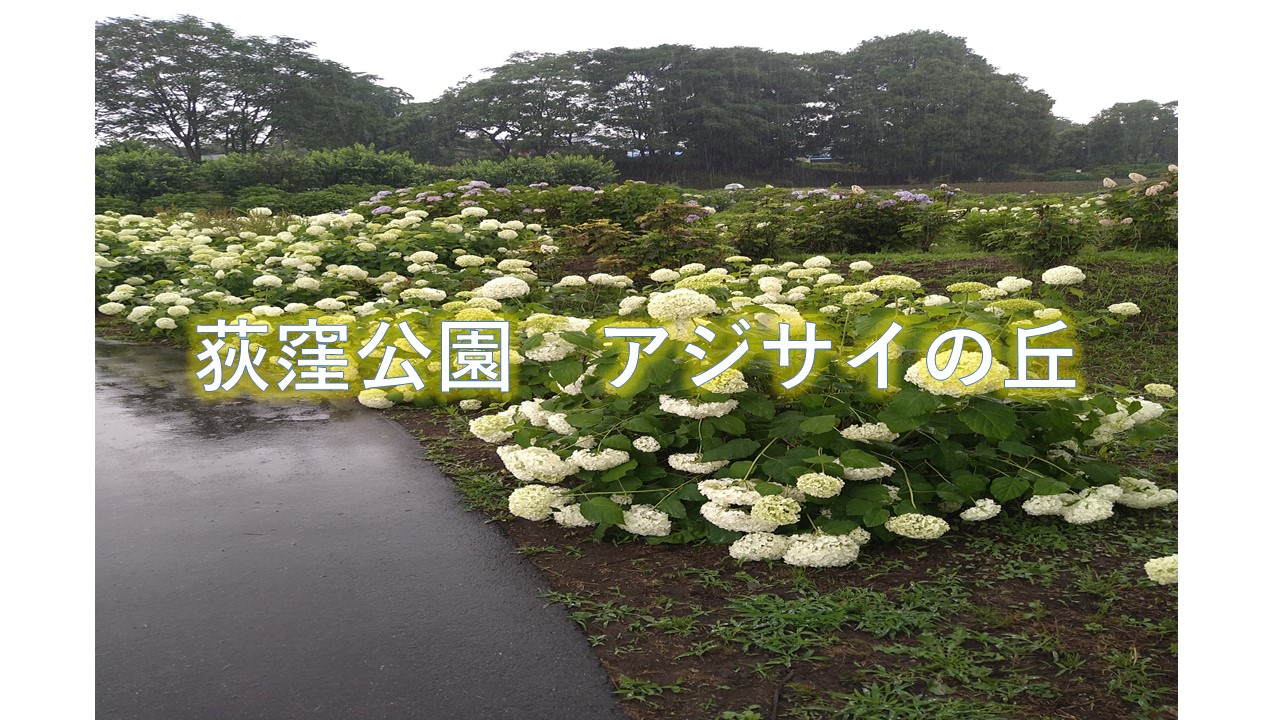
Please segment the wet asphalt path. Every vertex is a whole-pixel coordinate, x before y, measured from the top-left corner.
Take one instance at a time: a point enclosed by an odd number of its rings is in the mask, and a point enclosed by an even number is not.
[[[452,718],[588,719],[621,718],[605,676],[584,638],[559,606],[548,607],[536,596],[547,587],[498,530],[461,509],[451,483],[423,459],[418,443],[394,423],[358,406],[279,406],[247,400],[211,405],[187,389],[185,356],[175,351],[98,341],[96,357],[96,686],[97,717],[166,720]]]

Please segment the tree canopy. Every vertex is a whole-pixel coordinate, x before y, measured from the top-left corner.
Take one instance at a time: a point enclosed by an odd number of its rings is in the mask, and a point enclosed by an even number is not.
[[[229,27],[184,14],[175,20],[156,20],[140,17],[111,19],[96,25],[96,126],[100,135],[109,139],[158,139],[174,144],[188,159],[198,162],[210,146],[225,152],[256,152],[273,143],[294,143],[306,147],[337,147],[370,140],[384,130],[389,117],[409,97],[397,89],[378,86],[376,77],[356,73],[306,52],[312,43],[287,37],[237,36]]]

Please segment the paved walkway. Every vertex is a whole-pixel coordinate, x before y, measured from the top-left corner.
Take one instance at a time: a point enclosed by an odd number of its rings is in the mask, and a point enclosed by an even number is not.
[[[622,718],[603,672],[581,633],[558,606],[544,607],[542,580],[496,528],[460,508],[451,483],[423,459],[418,443],[394,423],[360,407],[278,406],[247,400],[211,405],[187,389],[185,356],[173,350],[97,342],[96,546],[97,550],[97,717],[147,720],[454,718]]]

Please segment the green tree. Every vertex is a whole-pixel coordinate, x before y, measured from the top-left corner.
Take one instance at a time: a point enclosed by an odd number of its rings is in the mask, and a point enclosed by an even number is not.
[[[253,152],[263,149],[279,136],[330,146],[348,144],[361,139],[364,127],[343,129],[351,113],[333,113],[329,91],[337,90],[347,109],[362,105],[382,109],[385,117],[404,96],[399,91],[384,88],[378,95],[379,103],[368,104],[373,77],[355,75],[340,65],[320,60],[306,51],[312,43],[285,37],[239,37],[228,27],[184,14],[175,20],[154,20],[140,17],[111,19],[96,25],[96,123],[99,134],[108,139],[160,139],[176,145],[188,159],[198,163],[206,148],[215,143],[227,152]]]
[[[1177,162],[1178,132],[1177,101],[1162,104],[1150,99],[1129,103],[1118,103],[1102,111],[1091,120],[1086,127],[1090,164],[1113,164],[1124,163],[1139,164]]]
[[[986,60],[971,51],[963,40],[937,32],[917,31],[864,42],[858,48],[830,63],[831,85],[823,106],[829,117],[826,133],[834,152],[859,164],[876,178],[926,180],[942,177],[957,178],[998,175],[1017,165],[1038,166],[1051,150],[1053,138],[1052,100],[1047,94],[1026,88],[1022,76],[998,73]]]
[[[492,76],[476,81],[463,83],[449,91],[440,101],[444,111],[464,133],[487,139],[504,159],[518,150],[540,155],[581,145],[594,124],[585,82],[576,73],[576,53],[559,55],[528,53],[516,53],[505,65],[487,70]]]

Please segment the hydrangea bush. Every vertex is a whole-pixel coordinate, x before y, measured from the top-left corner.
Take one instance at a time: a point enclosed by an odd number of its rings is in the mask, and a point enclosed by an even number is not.
[[[509,508],[518,518],[667,543],[708,542],[727,545],[734,558],[826,567],[848,564],[871,539],[933,540],[959,524],[981,522],[1005,512],[1058,516],[1067,523],[1098,523],[1121,506],[1147,510],[1176,501],[1176,492],[1158,487],[1151,476],[1123,465],[1124,445],[1158,438],[1173,387],[1156,383],[1137,393],[1112,388],[1006,389],[1002,381],[1017,374],[1017,331],[1063,319],[1071,330],[1038,348],[1072,344],[1095,328],[1125,321],[1138,307],[1089,308],[1085,273],[1065,265],[1033,279],[1010,277],[957,283],[934,295],[911,277],[876,274],[868,261],[837,265],[824,256],[773,264],[731,254],[717,267],[695,262],[656,270],[640,278],[598,272],[587,277],[547,273],[559,250],[555,229],[537,222],[538,214],[497,210],[494,203],[453,204],[446,215],[428,211],[432,195],[407,190],[380,193],[352,212],[280,217],[264,207],[211,225],[190,214],[165,217],[107,214],[96,217],[98,309],[159,334],[179,335],[199,316],[243,317],[271,324],[309,315],[351,327],[349,378],[374,377],[378,359],[354,355],[379,320],[410,319],[432,328],[438,320],[512,320],[514,387],[510,395],[416,392],[409,386],[359,391],[359,401],[371,407],[463,401],[468,409],[491,405],[471,421],[471,433],[493,445],[516,484]],[[926,371],[926,354],[936,334],[960,326],[990,339],[994,355],[986,378],[967,386],[958,380],[983,360],[971,344],[961,349],[955,376],[941,382]],[[817,352],[808,379],[787,390],[803,356],[794,352],[787,367],[764,345],[789,325],[795,338],[809,320],[831,347]],[[628,383],[616,383],[632,350],[625,338],[605,338],[604,327],[664,328],[671,338],[640,362]],[[876,362],[854,369],[845,362],[871,347],[892,322],[904,328],[886,347],[888,390],[875,387]],[[745,340],[753,351],[699,387],[692,380]],[[481,183],[454,185],[455,197],[490,199],[504,195]],[[439,387],[439,362],[412,360],[428,388]],[[1062,373],[1076,373],[1080,352],[1060,362]],[[1028,366],[1031,376],[1044,377],[1045,359],[1035,357]],[[683,350],[690,343],[707,345],[703,359]],[[717,333],[715,343],[694,332],[701,324]],[[935,359],[945,366],[955,348],[947,344]]]

